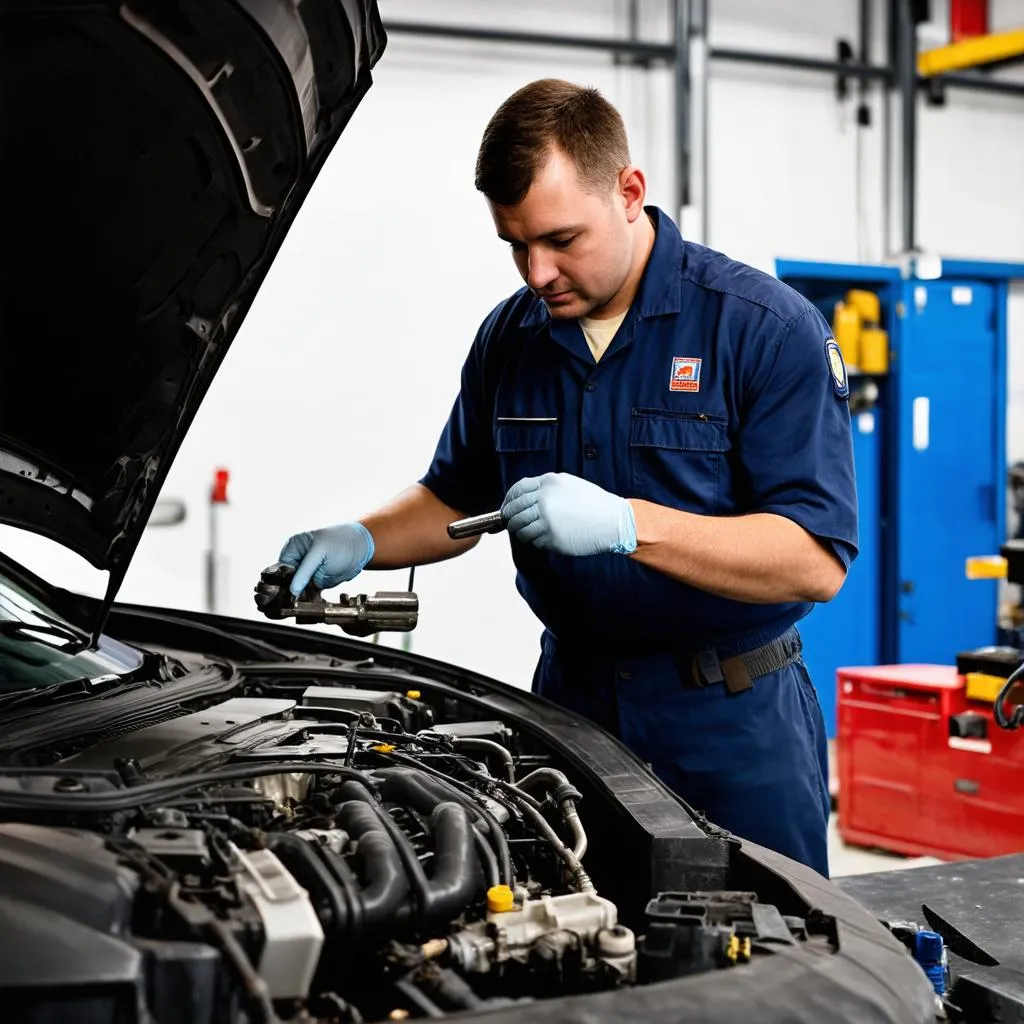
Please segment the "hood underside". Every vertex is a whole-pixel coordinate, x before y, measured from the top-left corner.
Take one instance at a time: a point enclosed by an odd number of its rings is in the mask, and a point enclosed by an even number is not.
[[[0,3],[4,103],[2,161],[5,201],[2,318],[3,372],[0,376],[0,521],[50,537],[110,573],[109,601],[115,595],[182,439],[317,173],[367,89],[386,40],[375,0],[134,0],[126,3],[50,2]]]

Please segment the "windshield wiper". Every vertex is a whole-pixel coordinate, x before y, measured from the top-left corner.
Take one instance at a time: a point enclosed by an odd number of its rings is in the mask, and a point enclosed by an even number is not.
[[[10,693],[0,696],[0,711],[5,711],[14,707],[47,704],[70,697],[87,697],[95,695],[122,682],[128,682],[127,678],[112,673],[93,677],[83,677],[62,681],[45,686]]]
[[[20,620],[0,620],[0,635],[14,637],[25,640],[46,643],[45,638],[41,634],[59,637],[68,642],[60,648],[71,653],[79,653],[89,645],[90,638],[87,634],[57,620],[46,617],[46,621],[38,624],[25,622]]]

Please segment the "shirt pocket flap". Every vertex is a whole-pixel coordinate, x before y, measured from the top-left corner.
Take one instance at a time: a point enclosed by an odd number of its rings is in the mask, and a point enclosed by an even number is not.
[[[665,411],[633,409],[629,445],[636,447],[648,447],[684,451],[721,453],[727,451],[729,446],[727,427],[725,419],[698,413],[676,413]]]
[[[554,450],[557,442],[557,422],[520,422],[518,423],[499,423],[495,430],[495,448],[498,453],[533,452]]]

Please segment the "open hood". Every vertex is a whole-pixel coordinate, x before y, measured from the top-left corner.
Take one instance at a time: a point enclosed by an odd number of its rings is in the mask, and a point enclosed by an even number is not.
[[[80,0],[0,0],[4,109],[0,162],[5,200],[0,311],[0,521],[48,536],[111,574],[101,621],[119,588],[177,450],[312,183],[368,87],[386,39],[375,0]]]

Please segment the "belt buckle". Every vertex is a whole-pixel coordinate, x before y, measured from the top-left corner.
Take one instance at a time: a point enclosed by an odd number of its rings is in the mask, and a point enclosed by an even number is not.
[[[707,649],[698,652],[695,656],[697,672],[696,671],[698,686],[711,685],[724,682],[725,677],[722,671],[721,664],[716,649]]]

